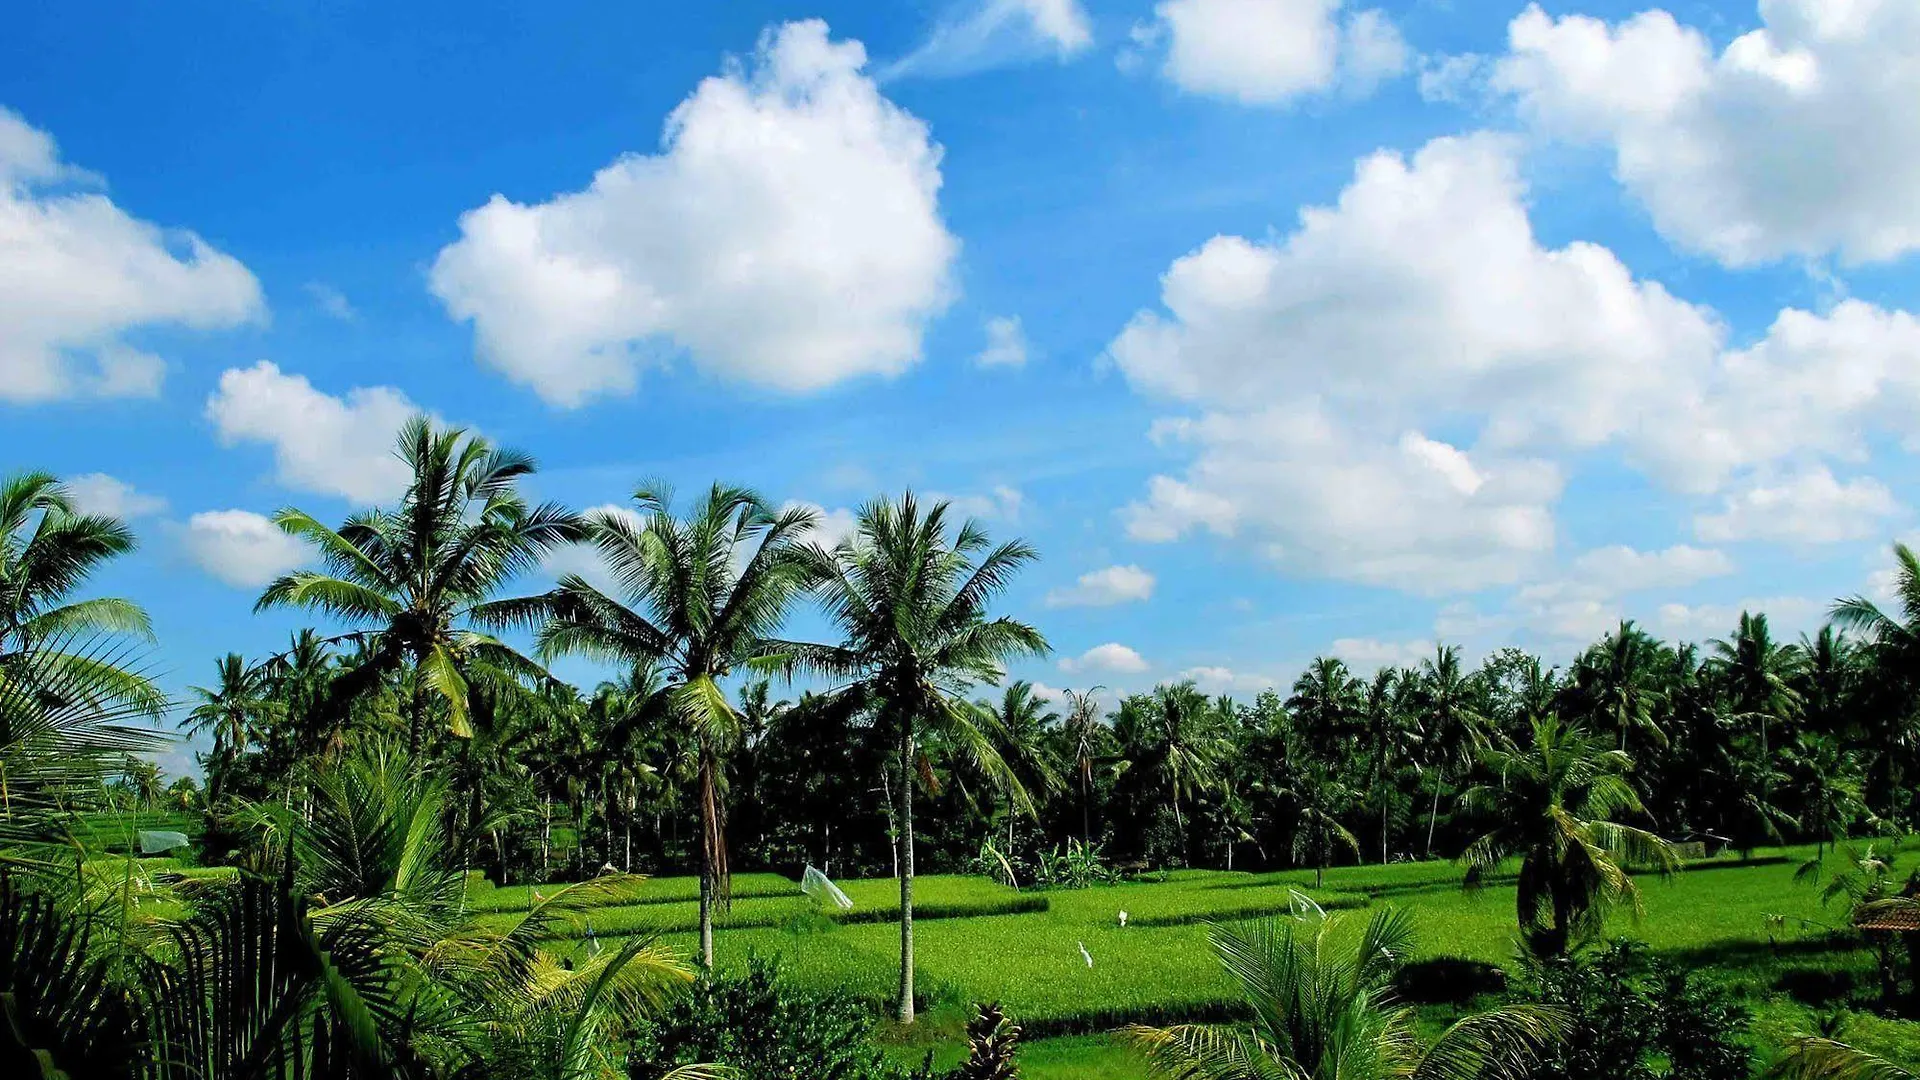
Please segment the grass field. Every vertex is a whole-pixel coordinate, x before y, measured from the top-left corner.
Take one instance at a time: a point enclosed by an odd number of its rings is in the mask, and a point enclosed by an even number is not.
[[[1458,866],[1435,862],[1332,869],[1317,887],[1311,871],[1254,874],[1198,871],[1076,891],[1017,890],[978,877],[930,875],[916,879],[916,978],[930,1009],[910,1034],[887,1031],[890,1051],[913,1063],[930,1050],[943,1062],[957,1058],[965,1013],[972,1002],[999,1000],[1029,1033],[1022,1069],[1033,1080],[1099,1077],[1121,1080],[1143,1076],[1137,1061],[1105,1032],[1122,1024],[1233,1016],[1238,1000],[1207,945],[1208,925],[1286,912],[1307,899],[1329,909],[1393,903],[1414,913],[1421,958],[1454,957],[1510,966],[1516,950],[1511,879],[1467,892]],[[1758,1035],[1776,1040],[1813,1022],[1789,992],[1868,978],[1867,955],[1837,944],[1826,928],[1843,916],[1820,906],[1816,889],[1793,878],[1812,850],[1792,849],[1697,863],[1670,880],[1641,878],[1645,918],[1617,913],[1609,931],[1644,941],[1656,952],[1717,975],[1746,994],[1756,1007]],[[855,905],[850,912],[822,911],[789,879],[773,874],[741,874],[734,879],[732,910],[720,915],[717,945],[722,968],[742,967],[749,955],[778,956],[785,976],[805,985],[849,993],[884,1009],[897,984],[898,894],[892,878],[840,882]],[[698,880],[678,877],[642,880],[614,903],[585,912],[575,929],[575,950],[603,947],[626,935],[652,936],[691,955],[698,923]],[[467,900],[483,922],[510,919],[562,885],[496,887],[475,878]],[[1848,1032],[1856,1042],[1900,1060],[1920,1063],[1920,1025],[1861,1017]],[[207,874],[166,860],[138,860],[142,870]]]

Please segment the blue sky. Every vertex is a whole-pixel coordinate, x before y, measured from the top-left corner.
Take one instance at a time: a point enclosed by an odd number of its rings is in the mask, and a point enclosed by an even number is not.
[[[962,0],[956,3],[651,5],[35,4],[11,16],[0,57],[0,468],[47,468],[74,479],[83,503],[131,516],[144,546],[97,583],[151,609],[170,686],[205,680],[219,652],[273,652],[300,618],[249,613],[260,583],[301,559],[262,517],[290,504],[336,519],[394,489],[385,445],[400,417],[420,408],[539,457],[538,494],[586,507],[616,502],[647,476],[692,489],[720,477],[836,513],[903,486],[949,496],[1045,555],[1006,602],[1048,632],[1057,655],[1017,673],[1053,686],[1141,687],[1180,675],[1245,694],[1332,650],[1361,667],[1410,660],[1444,639],[1476,653],[1518,643],[1560,658],[1625,616],[1669,637],[1713,638],[1755,603],[1791,631],[1814,627],[1833,596],[1880,589],[1888,542],[1909,533],[1920,374],[1914,250],[1920,249],[1920,12],[1904,0],[1487,3],[1308,0]]]

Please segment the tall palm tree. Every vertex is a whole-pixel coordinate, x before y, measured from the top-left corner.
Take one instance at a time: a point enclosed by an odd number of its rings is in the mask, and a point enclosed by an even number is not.
[[[1082,842],[1090,846],[1093,841],[1091,822],[1094,771],[1111,739],[1111,733],[1103,721],[1096,696],[1104,687],[1096,686],[1084,691],[1067,691],[1068,711],[1063,730],[1071,766],[1080,786],[1082,819]]]
[[[1639,894],[1629,870],[1650,866],[1668,874],[1680,865],[1675,846],[1650,832],[1615,820],[1618,815],[1644,812],[1640,798],[1628,778],[1633,763],[1623,752],[1607,749],[1581,729],[1549,716],[1535,719],[1527,745],[1486,746],[1480,754],[1484,768],[1496,781],[1469,789],[1462,801],[1496,824],[1464,852],[1471,885],[1512,857],[1521,859],[1516,900],[1519,925],[1533,951],[1542,956],[1562,956],[1572,943],[1599,930],[1610,908],[1622,902],[1639,911]]]
[[[227,775],[257,732],[262,721],[274,713],[274,704],[268,697],[268,680],[265,669],[249,666],[241,655],[230,652],[217,663],[217,680],[213,688],[194,686],[189,689],[199,702],[187,716],[186,731],[191,735],[212,735],[213,743],[207,774],[209,803],[217,803],[224,788]]]
[[[100,666],[101,670],[87,678],[90,689],[155,717],[166,709],[165,696],[144,674],[126,667],[124,654],[91,647],[94,639],[122,634],[150,640],[151,626],[146,612],[128,600],[105,597],[74,599],[73,595],[96,569],[135,548],[136,538],[122,522],[109,516],[78,513],[63,485],[49,473],[27,472],[0,479],[0,680],[30,678],[25,660],[59,661],[69,678],[77,665]]]
[[[1065,786],[1049,738],[1062,720],[1034,691],[1033,683],[1018,679],[1006,687],[999,702],[983,701],[977,704],[986,715],[988,733],[1000,758],[1027,796],[1036,803],[1042,802]],[[1012,799],[1007,799],[1009,850],[1013,843],[1013,829],[1017,808]]]
[[[407,727],[409,749],[417,749],[423,737],[429,698],[439,701],[454,737],[471,736],[469,679],[482,666],[531,675],[532,664],[508,646],[475,628],[497,623],[488,610],[497,592],[516,576],[535,567],[541,556],[580,535],[577,517],[556,503],[530,507],[517,488],[537,468],[530,456],[495,448],[484,439],[459,428],[438,429],[425,417],[415,417],[398,434],[397,451],[412,477],[397,506],[354,514],[337,530],[294,508],[281,510],[274,521],[283,531],[315,548],[321,569],[296,571],[269,584],[254,609],[293,607],[322,612],[359,627],[353,635],[369,644],[364,660],[335,684],[340,693],[364,690],[406,664],[414,677]]]
[[[1658,642],[1626,619],[1582,656],[1574,666],[1573,681],[1595,720],[1618,733],[1618,749],[1625,751],[1630,730],[1642,731],[1658,745],[1665,746],[1667,738],[1655,719],[1660,697],[1654,675],[1654,663],[1658,653]]]
[[[1306,917],[1267,920],[1245,927],[1224,924],[1212,928],[1209,937],[1222,965],[1239,985],[1253,1018],[1248,1028],[1190,1024],[1167,1028],[1135,1026],[1123,1032],[1127,1041],[1144,1052],[1155,1075],[1174,1080],[1465,1080],[1525,1075],[1562,1024],[1559,1013],[1539,1007],[1509,1006],[1457,1020],[1430,1044],[1422,1046],[1413,1009],[1395,1002],[1390,981],[1411,956],[1413,937],[1410,918],[1400,910],[1380,905],[1358,935],[1343,932],[1343,916],[1318,913]]]
[[[545,613],[537,638],[540,656],[580,655],[630,666],[653,665],[663,684],[639,708],[645,714],[668,720],[690,735],[697,758],[697,805],[702,828],[700,933],[702,964],[713,968],[713,910],[730,899],[724,794],[724,758],[741,740],[742,722],[720,683],[738,671],[787,662],[787,646],[776,638],[790,610],[814,581],[812,566],[799,539],[816,525],[817,514],[801,507],[774,512],[753,491],[714,485],[684,519],[674,516],[669,490],[650,484],[633,494],[638,520],[618,511],[589,514],[588,532],[624,597],[616,599],[575,574],[562,578],[557,589],[526,609]]]
[[[1215,785],[1226,746],[1215,705],[1190,682],[1160,685],[1149,695],[1133,695],[1124,701],[1114,724],[1125,765],[1124,777],[1144,801],[1163,795],[1174,816],[1183,858],[1189,851],[1186,821],[1182,806]]]
[[[1361,684],[1340,659],[1321,656],[1312,660],[1293,685],[1286,707],[1296,726],[1317,739],[1335,739],[1345,734],[1355,719]]]
[[[1797,650],[1792,645],[1772,640],[1766,615],[1742,612],[1733,639],[1713,641],[1713,662],[1733,711],[1730,720],[1757,728],[1763,788],[1759,795],[1770,804],[1773,758],[1770,742],[1770,729],[1779,729],[1798,716],[1803,699],[1793,685],[1800,663]]]
[[[1363,730],[1369,757],[1370,796],[1380,805],[1380,856],[1383,866],[1389,859],[1389,816],[1398,789],[1393,779],[1400,768],[1413,759],[1420,742],[1420,735],[1413,716],[1407,707],[1407,689],[1415,679],[1412,672],[1385,667],[1377,671],[1363,693],[1357,707],[1357,721]]]
[[[1434,656],[1422,662],[1412,701],[1419,712],[1426,757],[1426,764],[1433,790],[1425,852],[1430,859],[1432,855],[1441,785],[1467,765],[1482,742],[1486,719],[1476,706],[1478,698],[1472,679],[1462,668],[1458,646],[1438,646]]]
[[[1011,659],[1046,654],[1048,642],[1033,626],[1005,617],[992,617],[988,610],[1019,570],[1037,557],[1033,548],[1019,539],[994,545],[981,525],[970,520],[951,528],[949,503],[940,502],[927,509],[910,493],[895,501],[875,501],[861,508],[853,533],[830,550],[814,546],[809,554],[826,614],[843,635],[840,645],[796,647],[792,654],[795,665],[844,682],[838,693],[872,705],[877,731],[891,738],[898,795],[896,846],[901,892],[901,954],[899,1018],[913,1022],[913,891],[914,862],[913,791],[919,769],[921,733],[936,732],[972,757],[976,768],[996,777],[1020,803],[1028,800],[981,728],[965,695],[974,684],[998,682]]]

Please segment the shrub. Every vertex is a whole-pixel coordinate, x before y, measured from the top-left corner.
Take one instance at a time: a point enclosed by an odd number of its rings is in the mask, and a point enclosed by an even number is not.
[[[1642,945],[1617,940],[1587,954],[1527,963],[1529,1000],[1564,1010],[1568,1027],[1533,1071],[1536,1080],[1745,1080],[1752,1075],[1751,1055],[1743,1041],[1751,1017],[1725,987],[1646,956]]]
[[[746,1077],[791,1080],[908,1080],[908,1074],[889,1061],[871,1040],[874,1017],[861,1003],[842,995],[801,990],[780,979],[775,962],[750,956],[745,974],[737,977],[703,977],[693,989],[640,1028],[629,1056],[629,1074],[636,1080],[657,1080],[678,1066],[702,1063],[730,1066]]]
[[[1021,1029],[1010,1021],[997,1002],[978,1006],[974,1017],[967,1024],[968,1056],[950,1075],[950,1080],[1017,1080],[1019,1074],[1016,1063]]]

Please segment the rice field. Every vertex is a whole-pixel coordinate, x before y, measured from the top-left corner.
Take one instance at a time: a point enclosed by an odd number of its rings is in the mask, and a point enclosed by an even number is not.
[[[999,1000],[1029,1033],[1025,1072],[1035,1078],[1138,1076],[1137,1064],[1103,1032],[1125,1023],[1230,1017],[1238,1006],[1233,987],[1211,958],[1207,925],[1282,913],[1307,900],[1329,909],[1394,903],[1414,912],[1422,958],[1451,957],[1510,966],[1516,950],[1511,877],[1466,891],[1458,866],[1435,862],[1331,869],[1317,887],[1311,871],[1255,874],[1201,871],[1074,891],[1020,891],[982,878],[932,875],[916,879],[916,979],[931,1012],[900,1055],[915,1060],[930,1047],[943,1057],[956,1054],[959,1021],[970,1002]],[[1796,980],[1861,970],[1865,955],[1836,949],[1827,929],[1843,916],[1820,905],[1816,889],[1793,879],[1811,850],[1782,850],[1697,863],[1673,879],[1640,878],[1644,916],[1617,913],[1609,932],[1645,941],[1655,951],[1719,973],[1754,998],[1771,1024],[1790,1026],[1800,1014],[1781,991]],[[785,976],[807,985],[850,993],[884,1008],[897,980],[897,883],[890,879],[839,882],[855,904],[852,912],[821,911],[786,878],[760,874],[736,877],[732,911],[721,917],[717,946],[721,968],[742,967],[749,955],[778,956]],[[592,940],[583,933],[578,949],[602,945],[624,934],[646,934],[692,954],[697,926],[697,881],[678,877],[645,882],[646,898],[591,913]],[[531,891],[481,887],[472,894],[476,909],[502,912],[531,900]],[[1919,1025],[1894,1024],[1876,1029],[1885,1046],[1920,1045]]]

